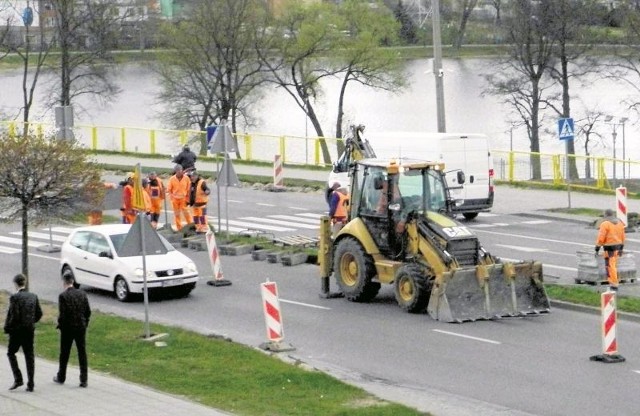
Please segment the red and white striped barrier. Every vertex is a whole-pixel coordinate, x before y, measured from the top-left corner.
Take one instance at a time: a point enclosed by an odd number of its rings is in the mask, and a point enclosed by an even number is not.
[[[214,232],[210,230],[205,234],[207,247],[208,255],[213,274],[213,279],[206,283],[213,286],[227,286],[232,285],[230,281],[224,279],[221,265],[220,261],[220,257],[215,238]]]
[[[274,187],[283,187],[284,185],[284,178],[283,165],[281,155],[275,155],[274,164]]]
[[[283,322],[280,307],[278,292],[276,283],[267,281],[261,284],[261,293],[268,341],[260,346],[264,349],[274,351],[289,351],[295,348],[283,345],[281,342],[284,338]]]
[[[591,361],[601,361],[607,363],[624,362],[625,358],[618,354],[618,349],[616,329],[617,320],[616,301],[616,292],[612,291],[606,291],[601,294],[601,333],[603,354],[590,357]]]
[[[621,187],[616,188],[616,213],[617,218],[621,220],[626,227],[628,225],[627,212],[627,191],[626,187],[619,186]]]

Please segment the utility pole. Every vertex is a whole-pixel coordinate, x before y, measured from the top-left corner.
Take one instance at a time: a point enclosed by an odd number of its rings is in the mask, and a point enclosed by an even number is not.
[[[441,32],[440,25],[440,17],[439,0],[432,0],[432,15],[433,37],[433,72],[435,77],[437,109],[437,120],[438,132],[442,133],[446,132],[445,112],[444,101],[443,77],[444,73],[442,66]]]

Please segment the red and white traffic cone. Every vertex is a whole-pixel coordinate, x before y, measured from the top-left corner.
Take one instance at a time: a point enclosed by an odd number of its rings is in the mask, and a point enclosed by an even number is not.
[[[600,361],[606,363],[611,363],[624,362],[625,358],[617,353],[618,349],[616,331],[617,316],[616,305],[616,292],[612,291],[606,291],[601,294],[602,342],[603,354],[590,357],[590,361]]]
[[[627,206],[627,191],[626,187],[619,186],[621,187],[616,188],[616,217],[624,223],[625,227],[628,227]]]
[[[275,155],[274,159],[273,172],[273,189],[277,191],[278,190],[284,190],[284,178],[283,163],[281,155]]]
[[[228,286],[232,284],[230,281],[224,279],[222,270],[220,262],[220,256],[217,247],[214,233],[210,229],[206,234],[206,239],[207,249],[212,270],[213,274],[213,279],[208,281],[207,284],[213,286]]]
[[[276,283],[267,281],[261,284],[261,293],[268,341],[260,345],[262,349],[277,352],[296,350],[292,345],[283,343],[284,335],[282,317],[280,307],[277,287]]]

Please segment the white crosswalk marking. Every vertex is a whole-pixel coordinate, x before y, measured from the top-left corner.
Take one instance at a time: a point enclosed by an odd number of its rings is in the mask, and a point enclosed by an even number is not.
[[[6,247],[0,246],[0,253],[7,254],[16,254],[21,252],[21,249],[12,248],[10,247]]]
[[[277,220],[268,218],[250,217],[242,217],[241,219],[245,220],[254,221],[259,221],[268,223],[272,224],[288,226],[295,226],[299,228],[311,229],[315,229],[319,228],[319,225],[317,226],[307,224],[295,223],[291,222],[293,221],[289,221]]]
[[[547,220],[531,220],[527,221],[523,221],[520,223],[525,224],[534,225],[551,223],[553,221]]]
[[[306,218],[298,217],[300,216],[282,215],[268,215],[269,218],[288,220],[290,224],[293,224],[293,221],[300,222],[307,224],[315,224],[319,229],[319,219]]]
[[[240,227],[243,227],[242,230],[250,228],[253,229],[260,229],[264,230],[280,232],[289,231],[294,231],[294,228],[283,227],[279,227],[271,225],[262,224],[254,222],[233,220],[228,220],[228,224]],[[226,229],[227,220],[223,218],[221,221],[221,226]],[[217,224],[217,217],[208,217],[213,224]],[[260,218],[255,218],[259,221],[264,221]]]
[[[71,233],[75,228],[63,227],[59,226],[57,227],[53,227],[50,229],[54,232],[60,233],[67,234]],[[44,229],[47,230],[49,229]]]
[[[29,231],[28,234],[28,238],[36,238],[45,240],[49,240],[50,238],[49,234],[47,233],[33,232]],[[54,235],[52,233],[51,238],[54,241],[63,242],[66,240],[66,236],[62,236]],[[16,232],[12,232],[9,234],[20,236],[22,233],[18,231]]]
[[[296,214],[296,216],[300,216],[314,218],[319,220],[323,215],[328,215],[325,213],[298,213],[300,214]]]
[[[21,245],[22,243],[22,239],[3,236],[0,236],[0,243],[5,243],[17,245]],[[29,248],[30,247],[34,247],[34,248],[39,246],[43,244],[42,243],[38,243],[28,240],[27,244]]]

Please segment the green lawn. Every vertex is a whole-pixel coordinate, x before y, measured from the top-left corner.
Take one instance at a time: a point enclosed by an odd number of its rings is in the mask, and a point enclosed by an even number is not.
[[[333,415],[412,416],[425,414],[405,406],[380,400],[359,388],[344,383],[322,372],[287,363],[261,351],[220,339],[208,337],[175,327],[151,325],[151,333],[167,333],[166,346],[160,347],[142,339],[143,324],[139,321],[125,319],[112,315],[94,312],[88,334],[89,365],[91,369],[116,376],[132,382],[146,385],[158,390],[184,396],[202,404],[240,415]],[[54,326],[57,313],[56,305],[43,303],[44,316],[36,331],[36,354],[50,360],[57,360],[60,336]],[[0,310],[4,319],[9,294],[0,291]],[[76,358],[72,352],[72,364]],[[1,340],[6,345],[6,336]]]

